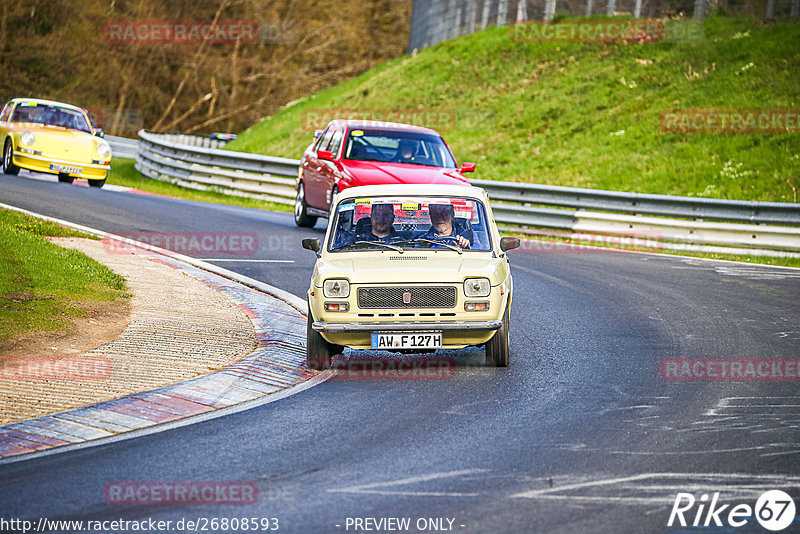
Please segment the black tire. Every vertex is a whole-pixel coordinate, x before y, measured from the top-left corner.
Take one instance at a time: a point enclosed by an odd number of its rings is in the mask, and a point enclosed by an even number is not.
[[[58,181],[60,182],[72,184],[74,179],[75,178],[66,173],[59,173],[58,176]]]
[[[4,173],[10,175],[18,175],[20,168],[13,163],[13,147],[11,139],[7,139],[5,143],[3,154],[3,160],[2,164]]]
[[[487,342],[485,347],[486,351],[486,365],[493,367],[508,367],[510,359],[510,339],[509,316],[509,310],[507,305],[502,321],[502,326],[496,332],[492,338]]]
[[[297,226],[302,227],[313,227],[317,221],[317,217],[315,216],[308,215],[307,210],[308,206],[305,200],[304,187],[303,182],[299,182],[297,189],[294,211],[294,219]]]
[[[309,369],[322,371],[330,368],[333,356],[337,351],[338,346],[329,343],[317,332],[312,327],[313,318],[309,310],[308,316],[307,329],[307,366]]]
[[[90,187],[93,187],[102,188],[106,181],[106,179],[89,179],[88,182]]]

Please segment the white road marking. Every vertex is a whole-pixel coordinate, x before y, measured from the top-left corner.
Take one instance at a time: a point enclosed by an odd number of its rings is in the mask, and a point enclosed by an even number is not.
[[[415,484],[429,481],[466,475],[477,474],[488,471],[484,469],[468,469],[456,471],[433,473],[425,475],[421,475],[387,482],[380,482],[335,489],[329,489],[328,492],[384,495],[427,496],[468,497],[478,496],[478,493],[446,492],[416,491],[384,490],[379,488],[385,488],[403,485]]]
[[[784,475],[755,475],[740,473],[723,474],[667,472],[663,473],[648,473],[630,476],[594,480],[541,489],[532,490],[511,495],[512,498],[550,499],[552,500],[610,502],[622,504],[661,504],[672,501],[675,492],[686,491],[719,491],[724,500],[732,500],[756,498],[767,489],[790,488],[800,488],[800,477]],[[655,492],[659,495],[640,496],[649,492]],[[602,495],[591,494],[598,489],[602,490]],[[644,481],[655,481],[653,485]],[[615,492],[621,493],[617,495],[609,494]],[[660,478],[664,483],[659,483]]]

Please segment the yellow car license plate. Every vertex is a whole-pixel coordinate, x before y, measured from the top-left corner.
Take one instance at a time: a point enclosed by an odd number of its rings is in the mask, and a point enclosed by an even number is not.
[[[63,165],[59,164],[51,164],[50,169],[56,172],[61,173],[77,174],[81,174],[83,169],[79,167]]]
[[[376,332],[371,334],[371,347],[374,349],[435,349],[442,348],[442,332]]]

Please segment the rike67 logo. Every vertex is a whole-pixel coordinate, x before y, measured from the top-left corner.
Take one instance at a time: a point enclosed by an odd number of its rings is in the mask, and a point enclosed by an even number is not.
[[[757,500],[754,508],[747,504],[718,504],[720,493],[714,492],[709,503],[709,494],[702,494],[698,500],[691,493],[677,493],[667,525],[671,528],[676,521],[680,526],[685,527],[689,524],[695,527],[723,526],[725,521],[730,527],[740,527],[755,519],[764,528],[770,531],[782,531],[794,523],[796,510],[794,500],[786,493],[777,489],[764,492]]]

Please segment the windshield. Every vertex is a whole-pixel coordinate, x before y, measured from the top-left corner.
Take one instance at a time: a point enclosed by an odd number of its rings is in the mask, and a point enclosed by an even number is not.
[[[463,251],[489,251],[491,246],[485,209],[481,202],[463,197],[438,197],[405,196],[347,199],[336,207],[334,231],[329,242],[329,251],[382,250],[401,252],[412,249],[433,249]]]
[[[35,103],[23,102],[16,106],[12,114],[9,122],[16,123],[29,123],[60,127],[75,130],[91,133],[91,127],[83,114],[75,110],[67,108],[49,105]]]
[[[408,132],[392,130],[360,129],[353,129],[348,134],[344,155],[344,159],[367,161],[390,162],[449,168],[456,168],[456,163],[451,153],[442,139],[438,135],[421,132]]]

